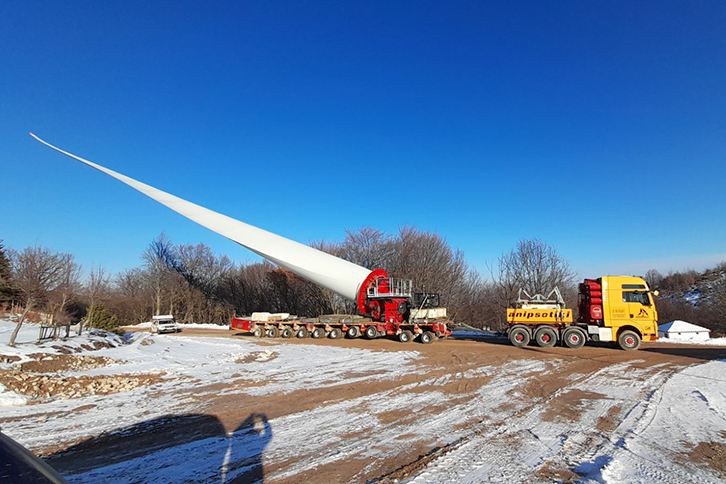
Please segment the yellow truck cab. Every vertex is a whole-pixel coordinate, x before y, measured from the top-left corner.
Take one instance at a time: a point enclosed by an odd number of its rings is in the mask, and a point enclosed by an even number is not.
[[[599,341],[616,341],[623,346],[619,338],[626,331],[634,332],[640,340],[655,341],[658,336],[658,316],[652,295],[646,282],[641,277],[613,276],[606,276],[601,278],[603,319],[599,334]],[[632,345],[636,342],[625,341],[625,345]],[[638,340],[636,347],[640,345]]]
[[[559,342],[570,348],[579,348],[589,341],[616,342],[622,349],[631,350],[638,349],[642,340],[653,341],[657,339],[657,312],[650,289],[642,278],[626,276],[605,276],[598,279],[586,279],[579,286],[579,318],[573,322],[572,311],[566,308],[562,297],[556,287],[547,297],[538,294],[531,296],[522,290],[514,308],[507,309],[508,333],[510,341],[516,346],[525,346],[532,341],[542,347],[549,347]]]

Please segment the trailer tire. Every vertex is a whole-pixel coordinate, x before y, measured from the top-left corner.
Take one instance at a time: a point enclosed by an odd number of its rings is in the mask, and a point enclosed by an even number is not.
[[[545,326],[538,329],[535,334],[535,340],[538,346],[544,348],[548,348],[554,346],[557,342],[557,334],[553,328],[548,326]]]
[[[378,337],[379,333],[376,327],[374,326],[368,326],[365,331],[365,334],[368,339],[374,339]]]
[[[350,327],[349,327],[346,333],[348,338],[354,339],[360,337],[361,334],[360,329],[358,326],[352,326]]]
[[[317,327],[312,330],[311,334],[312,338],[317,339],[321,339],[324,335],[324,329],[319,327]]]
[[[399,341],[403,343],[408,343],[412,341],[413,339],[413,334],[410,330],[405,330],[398,334]]]
[[[334,328],[329,332],[328,337],[331,339],[339,339],[342,337],[342,333],[341,329],[337,328]]]
[[[256,338],[261,338],[263,335],[263,328],[262,328],[258,326],[252,331],[252,336],[254,336]]]
[[[635,331],[629,330],[625,330],[620,333],[617,340],[618,346],[622,349],[627,351],[636,350],[640,347],[641,339],[639,335]]]
[[[267,337],[270,338],[277,338],[280,336],[280,332],[278,328],[276,327],[271,327],[267,329]]]
[[[282,338],[287,339],[291,338],[293,334],[293,332],[291,328],[289,327],[285,327],[281,330],[280,334]]]
[[[300,327],[296,333],[296,337],[302,339],[307,338],[309,335],[308,329],[304,327]]]
[[[511,343],[515,346],[519,347],[523,347],[528,345],[531,339],[529,330],[525,327],[522,326],[516,327],[509,329],[509,339]]]
[[[419,341],[424,344],[431,344],[435,338],[434,332],[426,331],[419,336]]]
[[[566,347],[574,349],[578,349],[585,345],[586,339],[585,333],[581,330],[577,328],[570,328],[565,330],[562,337],[562,342]]]

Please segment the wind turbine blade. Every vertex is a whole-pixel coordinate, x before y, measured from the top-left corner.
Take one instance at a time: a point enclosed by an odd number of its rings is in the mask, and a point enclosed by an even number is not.
[[[126,184],[178,213],[195,222],[245,247],[264,258],[336,293],[349,299],[356,300],[361,286],[371,273],[369,269],[240,221],[200,206],[65,151],[43,140],[34,134],[29,134],[37,140],[47,146],[65,155],[102,172]]]

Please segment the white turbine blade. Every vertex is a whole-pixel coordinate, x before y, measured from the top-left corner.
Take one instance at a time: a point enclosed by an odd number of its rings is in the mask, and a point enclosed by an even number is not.
[[[356,300],[360,286],[372,271],[358,265],[229,217],[187,201],[60,149],[30,133],[38,141],[55,150],[96,169],[126,184],[189,219],[245,247],[264,258],[336,293],[349,299]]]

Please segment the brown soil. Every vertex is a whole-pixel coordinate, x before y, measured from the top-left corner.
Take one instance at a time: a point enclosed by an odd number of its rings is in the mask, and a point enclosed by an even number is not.
[[[40,353],[38,354],[33,354],[34,360],[20,365],[20,369],[25,372],[48,373],[55,373],[67,371],[79,371],[102,367],[117,361],[106,357],[44,354]]]
[[[621,408],[618,404],[609,409],[606,415],[599,417],[595,428],[600,431],[609,433],[613,431],[617,428],[620,423],[619,414],[620,416]]]
[[[256,351],[248,354],[243,357],[236,360],[236,363],[241,364],[253,363],[258,362],[266,362],[271,361],[277,358],[277,353],[270,353],[263,351]]]
[[[375,414],[379,426],[394,429],[418,415],[446,412],[447,406],[472,398],[472,394],[490,382],[491,376],[464,377],[467,371],[486,366],[501,366],[514,360],[531,359],[544,361],[548,366],[558,365],[555,372],[542,379],[540,375],[522,375],[522,384],[512,396],[513,404],[500,407],[504,415],[497,415],[497,422],[472,418],[467,429],[461,430],[461,420],[452,426],[452,431],[466,432],[469,436],[478,435],[482,429],[505,425],[505,420],[544,406],[557,409],[550,418],[575,419],[590,399],[602,398],[597,394],[567,389],[576,381],[611,365],[628,362],[646,369],[658,365],[685,365],[726,357],[726,348],[687,347],[669,344],[645,343],[640,351],[627,352],[604,346],[587,346],[579,350],[556,347],[544,349],[534,347],[516,348],[499,340],[470,338],[459,340],[450,338],[425,345],[415,343],[405,344],[386,339],[368,340],[363,338],[331,340],[297,339],[257,339],[232,331],[195,329],[185,329],[181,336],[228,337],[240,338],[273,347],[282,344],[299,344],[367,349],[385,351],[418,351],[423,358],[416,364],[427,369],[426,375],[414,374],[406,375],[395,381],[369,379],[350,383],[344,382],[323,388],[300,390],[289,393],[254,396],[243,394],[224,395],[221,391],[244,383],[231,378],[228,384],[196,390],[199,410],[204,412],[204,418],[165,421],[150,429],[140,426],[132,432],[109,435],[82,443],[72,452],[58,452],[51,464],[63,472],[76,472],[129,459],[129,452],[140,454],[180,443],[164,432],[174,430],[179,435],[201,437],[212,422],[217,422],[214,432],[233,432],[252,414],[264,414],[270,420],[283,416],[315,409],[381,392],[389,392],[393,396],[431,390],[440,391],[449,397],[440,407],[409,409]],[[413,474],[457,445],[423,441],[402,446],[397,452],[377,460],[353,458],[319,466],[315,469],[286,479],[275,479],[276,470],[284,470],[300,459],[316,459],[302,449],[288,461],[265,464],[266,482],[336,482],[352,480],[362,482],[381,478],[381,482],[392,482]],[[543,466],[537,478],[565,482],[574,478],[566,468]],[[620,409],[613,409],[591,425],[606,434],[616,428]],[[374,437],[370,430],[347,434],[348,441]],[[444,385],[420,384],[423,379],[440,378]],[[351,412],[376,413],[374,408],[351,408]],[[359,373],[375,370],[358,368]]]
[[[547,405],[547,409],[543,415],[542,420],[547,422],[558,421],[578,421],[582,415],[582,411],[584,410],[588,400],[592,400],[606,398],[601,394],[585,391],[578,389],[572,389],[565,393],[559,395],[550,400]]]
[[[722,478],[726,479],[726,444],[714,442],[700,442],[696,447],[689,451],[689,456],[690,460],[697,463],[704,464],[710,468],[718,472]]]
[[[130,390],[139,386],[156,384],[164,374],[129,375],[125,374],[109,376],[90,376],[68,377],[39,375],[13,370],[6,371],[0,371],[0,384],[4,385],[7,389],[31,398],[30,403],[37,403],[51,399],[64,399],[77,398],[92,395],[105,395]]]
[[[568,468],[552,464],[548,462],[538,468],[534,475],[537,481],[554,482],[568,484],[577,482],[582,477]]]
[[[4,355],[0,354],[0,363],[5,363],[5,364],[9,363],[13,363],[19,361],[21,358],[19,356],[13,355]]]

